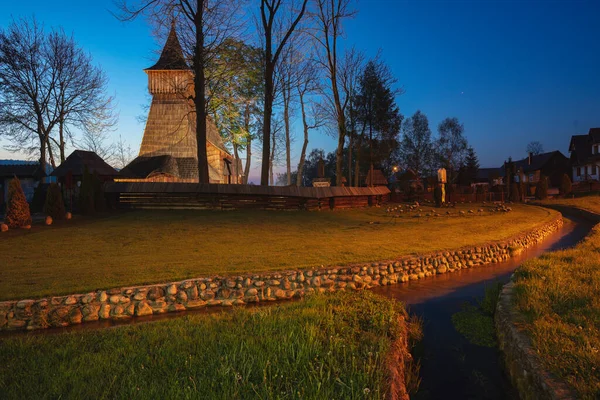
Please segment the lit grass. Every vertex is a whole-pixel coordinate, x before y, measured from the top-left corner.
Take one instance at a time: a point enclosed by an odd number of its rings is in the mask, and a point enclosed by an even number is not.
[[[422,218],[415,217],[416,212],[399,214],[400,218],[392,219],[384,208],[336,212],[198,211],[146,211],[123,213],[103,218],[83,218],[47,227],[42,225],[34,226],[31,231],[18,230],[0,234],[0,300],[74,293],[130,285],[164,282],[212,274],[228,274],[377,261],[409,254],[450,249],[508,238],[557,216],[556,212],[538,207],[515,205],[510,213],[492,213],[490,205],[466,204],[451,210],[452,215],[437,217],[426,217],[432,207],[423,207]],[[470,209],[476,213],[459,216],[458,212]],[[476,211],[480,208],[486,210],[480,215]]]
[[[12,337],[0,340],[0,398],[67,398],[136,398],[143,399],[176,398],[229,399],[346,399],[385,398],[387,390],[386,357],[394,341],[406,333],[397,317],[406,315],[402,305],[369,292],[355,293],[341,293],[308,297],[305,301],[263,308],[241,309],[219,314],[197,314],[159,322],[77,333]]]
[[[598,225],[586,240],[574,248],[547,254],[539,258],[528,261],[517,270],[515,290],[516,307],[526,317],[525,326],[532,339],[534,347],[546,368],[574,389],[580,399],[600,399],[600,229]],[[600,213],[600,199],[595,197],[556,200],[551,203],[575,206]]]

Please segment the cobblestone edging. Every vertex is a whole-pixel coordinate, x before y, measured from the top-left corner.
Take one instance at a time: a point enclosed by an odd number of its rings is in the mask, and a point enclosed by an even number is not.
[[[510,378],[513,384],[517,389],[522,399],[527,400],[545,399],[556,400],[564,400],[578,398],[565,383],[558,380],[551,374],[543,368],[530,339],[526,332],[518,327],[518,323],[521,319],[520,313],[513,309],[513,295],[514,283],[510,282],[503,287],[498,302],[495,315],[495,325],[500,349],[504,354],[505,365]],[[565,206],[543,204],[546,206],[566,214],[576,215],[596,223],[600,223],[600,215],[586,210]]]
[[[473,247],[424,255],[405,256],[396,260],[340,267],[294,270],[234,276],[209,276],[169,283],[99,290],[85,294],[75,294],[32,300],[17,300],[0,302],[0,330],[30,330],[64,326],[102,319],[124,319],[133,317],[195,309],[210,306],[231,306],[264,301],[272,301],[299,297],[316,292],[327,292],[339,290],[361,290],[379,286],[399,283],[486,264],[504,261],[523,249],[539,242],[562,226],[562,215],[557,217],[531,231],[506,240]]]

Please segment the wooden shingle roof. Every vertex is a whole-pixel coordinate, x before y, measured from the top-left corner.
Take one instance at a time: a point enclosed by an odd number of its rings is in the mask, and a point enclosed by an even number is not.
[[[116,177],[118,174],[116,170],[108,164],[99,156],[95,152],[80,150],[75,150],[68,156],[66,160],[57,167],[51,174],[51,176],[62,177],[66,176],[69,171],[75,176],[82,176],[86,165],[87,166],[89,173],[97,173],[97,175],[107,177]]]
[[[168,37],[159,59],[154,65],[145,70],[188,70],[190,69],[185,59],[182,48],[177,36],[174,23],[172,25]]]

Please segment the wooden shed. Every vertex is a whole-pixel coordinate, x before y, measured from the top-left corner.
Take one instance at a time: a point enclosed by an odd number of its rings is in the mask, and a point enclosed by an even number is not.
[[[111,181],[118,176],[118,172],[94,152],[81,150],[75,150],[68,156],[66,160],[57,167],[51,174],[51,176],[55,176],[59,182],[65,183],[65,182],[70,172],[74,184],[82,179],[85,167],[87,166],[89,172],[97,174],[101,181]]]

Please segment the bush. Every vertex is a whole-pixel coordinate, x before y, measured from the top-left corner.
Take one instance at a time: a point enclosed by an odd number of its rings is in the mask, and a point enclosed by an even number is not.
[[[82,214],[91,214],[95,212],[94,195],[94,185],[92,176],[89,172],[87,166],[85,166],[80,188],[79,198],[80,210]]]
[[[48,189],[46,196],[46,201],[44,205],[44,213],[48,216],[52,217],[53,220],[57,220],[64,219],[66,213],[62,194],[61,189],[56,183],[51,183]]]
[[[43,212],[44,206],[46,199],[47,186],[41,183],[39,183],[35,189],[33,197],[30,208],[32,212]]]
[[[106,211],[107,207],[105,195],[102,182],[95,171],[92,176],[93,187],[94,197],[94,207],[96,212],[102,212]]]
[[[572,183],[570,178],[567,174],[563,174],[561,181],[560,188],[559,186],[559,191],[562,196],[568,195],[572,190]]]
[[[32,222],[31,217],[30,208],[20,183],[19,179],[16,177],[9,182],[8,193],[7,210],[5,218],[5,223],[11,228],[30,226]]]
[[[548,181],[546,176],[542,175],[539,180],[536,187],[535,197],[539,200],[543,200],[547,198],[549,196],[547,195],[548,189]]]
[[[521,197],[519,189],[519,185],[515,182],[512,182],[510,188],[510,201],[515,202],[519,202],[521,201]]]
[[[441,207],[442,203],[442,190],[440,186],[438,185],[436,185],[435,189],[434,187],[433,195],[436,207]]]

